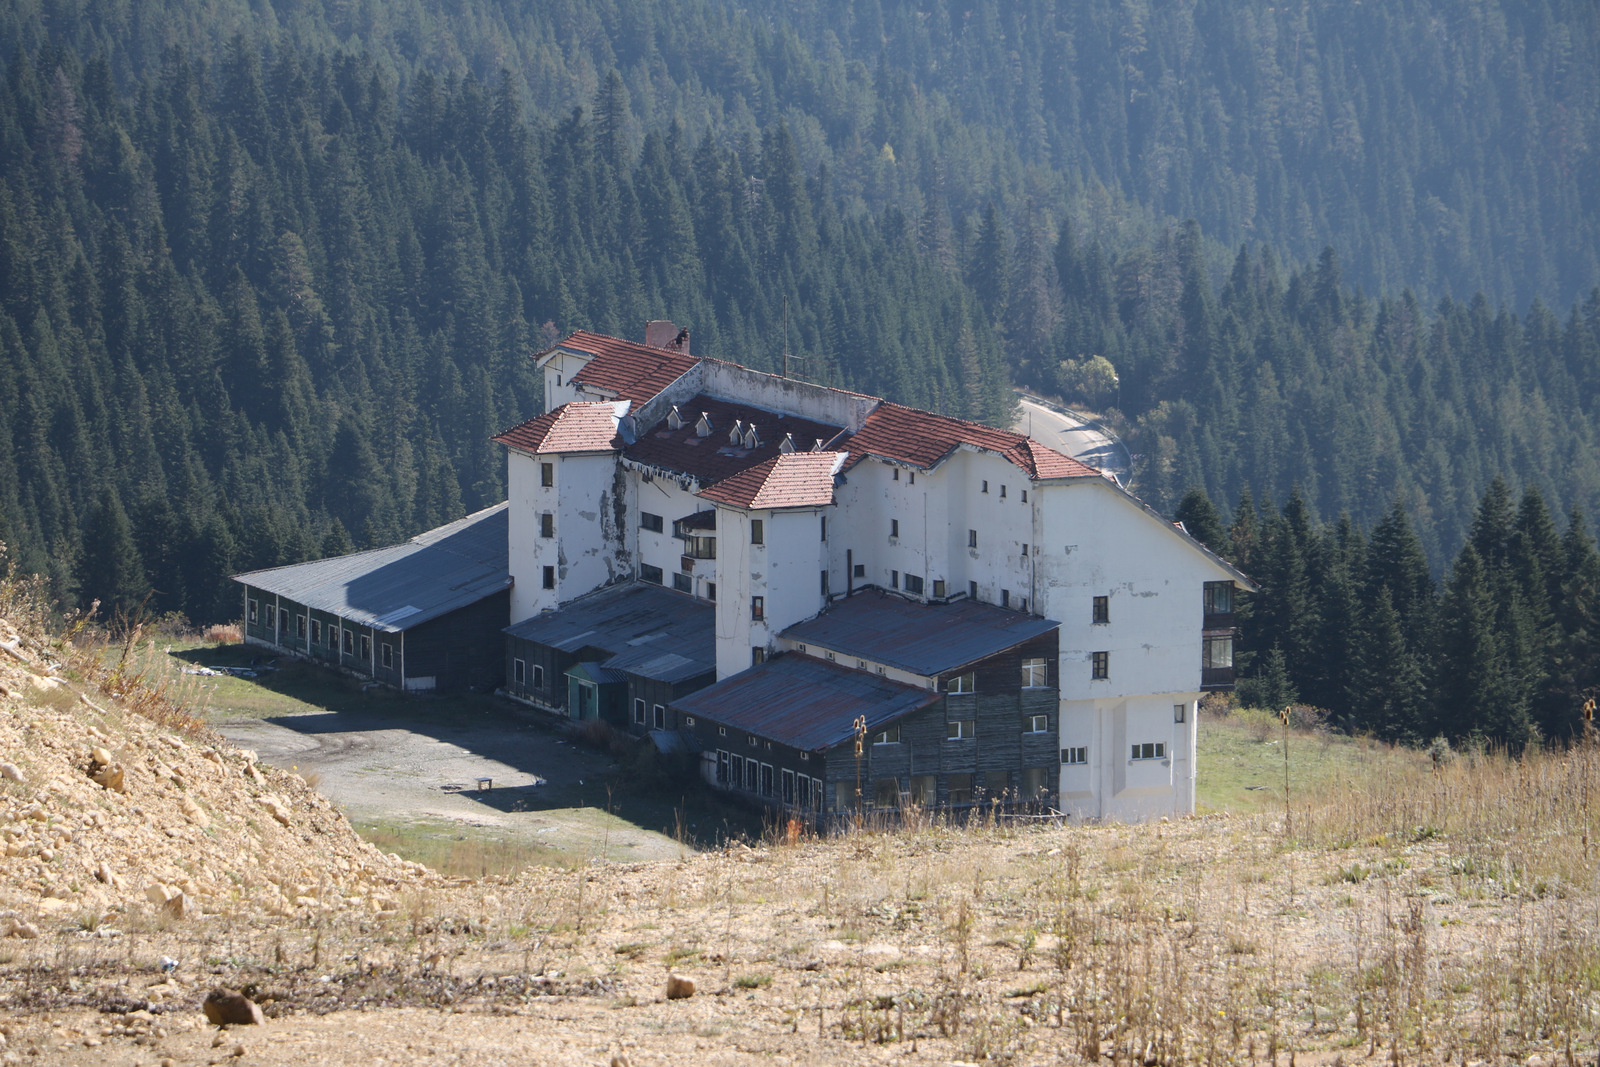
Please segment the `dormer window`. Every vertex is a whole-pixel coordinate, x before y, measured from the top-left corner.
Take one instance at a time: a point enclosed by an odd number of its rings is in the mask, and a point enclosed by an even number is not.
[[[737,447],[741,444],[744,432],[742,420],[736,420],[729,432],[729,444]]]
[[[815,443],[812,449],[813,452],[823,452],[825,443],[824,440],[819,438],[820,439],[815,439]]]
[[[683,428],[685,422],[677,406],[673,405],[668,417],[667,422],[670,429],[675,431]]]
[[[761,447],[761,443],[756,426],[752,423],[747,430],[743,439],[743,447],[746,449],[755,449]]]
[[[696,424],[696,435],[703,438],[710,435],[713,430],[712,424],[706,412],[701,412],[700,417]]]
[[[797,450],[792,434],[786,433],[783,440],[780,445],[780,452],[787,454],[796,452]]]

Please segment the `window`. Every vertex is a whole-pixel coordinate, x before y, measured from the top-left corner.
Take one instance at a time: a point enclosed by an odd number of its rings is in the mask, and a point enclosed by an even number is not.
[[[900,472],[898,468],[894,468],[892,471],[892,481],[900,481]]]
[[[825,598],[829,596],[829,573],[826,569],[820,572],[820,593]]]
[[[533,684],[534,688],[543,690],[545,687],[544,666],[535,664],[533,667]]]
[[[544,462],[540,464],[540,483],[542,487],[549,488],[554,486],[554,471],[553,464],[548,462]]]
[[[1025,733],[1040,734],[1049,733],[1049,714],[1034,714],[1027,717]]]
[[[640,512],[640,527],[648,531],[658,533],[663,532],[664,528],[663,518],[659,515],[645,512]]]
[[[362,635],[361,640],[361,650],[360,655],[363,660],[370,660],[372,651],[371,646],[371,638],[367,635]]]
[[[1206,669],[1232,668],[1233,637],[1229,636],[1208,636],[1203,639],[1203,656],[1202,667]]]
[[[249,623],[254,625],[258,620],[258,602],[254,599],[247,600],[247,618]]]
[[[795,776],[792,770],[786,768],[781,771],[781,798],[784,803],[791,805],[796,802],[795,785]]]
[[[644,581],[659,585],[663,584],[664,574],[663,570],[659,567],[648,564],[641,563],[640,568],[640,579]]]
[[[694,727],[696,724],[696,719],[692,716],[685,716],[683,720],[685,727]]]
[[[925,808],[932,807],[936,802],[936,777],[932,775],[911,776],[909,798],[912,804]]]
[[[915,478],[916,476],[914,471],[909,472],[908,484],[913,485],[915,484]]]
[[[286,609],[281,609],[278,616],[279,622],[279,630],[286,632],[290,629],[290,612]]]
[[[674,574],[673,585],[675,590],[686,593],[692,593],[693,589],[693,579],[691,575],[686,573],[678,572]]]
[[[725,726],[718,726],[718,735],[723,737],[727,736],[727,730]]]
[[[544,566],[542,569],[542,589],[553,590],[556,588],[556,570],[554,566]]]
[[[1004,500],[1007,496],[1007,486],[1003,483],[1000,487],[999,497]]]
[[[825,541],[827,540],[827,516],[820,516],[820,540]]]
[[[524,685],[526,676],[526,664],[524,659],[518,658],[513,659],[513,682],[518,686]]]
[[[827,660],[832,661],[836,661],[836,656],[835,652],[831,651],[826,651],[825,654]]]
[[[774,796],[774,769],[772,765],[763,763],[760,767],[760,791],[763,796]]]
[[[964,674],[953,676],[946,680],[946,692],[954,694],[970,694],[975,692],[975,672],[969,672]]]
[[[748,758],[744,760],[745,782],[745,789],[750,792],[756,792],[758,787],[758,777],[760,766],[757,760]]]
[[[972,775],[968,773],[954,773],[947,776],[948,804],[957,805],[972,803]]]
[[[892,538],[898,538],[900,535],[898,519],[891,519],[890,524],[890,531],[889,536]]]
[[[891,588],[898,589],[900,586],[900,576],[898,570],[891,570]]]
[[[306,633],[306,616],[302,615],[295,615],[295,633],[297,637],[305,638]]]
[[[1163,742],[1135,744],[1131,746],[1132,752],[1131,759],[1138,760],[1165,759],[1166,755],[1166,747]]]
[[[636,725],[642,726],[646,724],[646,714],[647,702],[641,698],[636,698],[633,703],[633,720]]]
[[[1028,490],[1022,490],[1020,496],[1020,501],[1024,504],[1028,502]]]
[[[1040,768],[1025,768],[1022,773],[1022,785],[1021,794],[1024,799],[1032,800],[1051,792],[1048,785],[1046,769]]]
[[[1025,558],[1029,555],[1029,544],[1024,542],[1021,546],[1021,556]]]
[[[1047,660],[1043,657],[1023,658],[1021,669],[1021,685],[1026,688],[1046,687],[1048,683],[1048,669]]]
[[[764,524],[762,519],[752,519],[750,525],[750,543],[758,545],[764,544]]]
[[[1001,589],[1001,606],[1004,608],[1010,608],[1010,589]]]
[[[856,793],[852,783],[843,781],[835,782],[835,792],[834,809],[838,811],[847,811],[854,808]]]
[[[353,655],[355,650],[354,639],[354,631],[347,629],[343,631],[343,649],[346,654]]]
[[[975,735],[975,720],[969,719],[948,720],[946,740],[950,741],[972,739]]]
[[[969,549],[976,549],[978,546],[978,535],[976,529],[969,529],[968,544]]]
[[[987,480],[982,480],[981,485],[981,492],[986,495],[989,491],[989,484]]]
[[[763,664],[766,659],[766,651],[765,647],[759,646],[753,646],[751,658],[753,667]]]
[[[730,755],[726,750],[717,750],[717,768],[716,775],[718,784],[727,784],[729,781],[730,767],[729,769]]]
[[[1092,624],[1105,624],[1109,622],[1109,596],[1094,596],[1092,603]]]
[[[873,807],[881,809],[893,809],[898,807],[900,802],[899,778],[876,779],[872,784],[873,792]]]
[[[936,579],[933,583],[933,594],[934,598],[943,598],[947,596],[946,581],[942,579]]]
[[[339,631],[337,625],[331,625],[326,629],[327,643],[330,649],[338,650],[339,642]]]
[[[1203,588],[1204,610],[1205,614],[1227,614],[1234,610],[1233,605],[1234,583],[1227,581],[1222,582],[1205,582]]]
[[[799,753],[799,757],[800,761],[805,762],[809,761],[809,753],[804,751]]]
[[[899,744],[901,740],[901,733],[900,726],[896,724],[876,734],[872,740],[872,744],[877,745]]]
[[[1028,610],[1028,599],[1024,597],[1020,599],[1019,611],[1026,613]]]
[[[717,587],[715,582],[706,582],[706,599],[715,603],[717,596]]]
[[[667,728],[666,709],[664,705],[658,703],[653,705],[653,724],[654,728],[659,730]]]
[[[976,581],[969,581],[968,595],[970,600],[978,600],[978,586]]]
[[[546,539],[550,539],[555,536],[554,525],[554,515],[550,512],[544,512],[540,514],[540,537]]]
[[[380,644],[380,657],[382,666],[387,669],[393,669],[393,645],[387,642]]]
[[[854,564],[852,573],[854,578],[864,578],[866,569],[864,564]]]
[[[1061,749],[1061,763],[1068,765],[1087,765],[1087,746],[1071,747]]]
[[[312,644],[321,643],[322,637],[321,622],[313,618],[310,623],[310,636]]]
[[[693,559],[711,560],[716,558],[716,537],[708,535],[691,535],[683,537],[684,547],[681,553]]]
[[[1182,724],[1186,721],[1187,704],[1176,704],[1173,706],[1174,714],[1174,722]]]
[[[1009,791],[1010,783],[1010,776],[1008,771],[990,771],[984,773],[983,784],[986,797],[992,800],[1000,799]]]
[[[1109,653],[1104,651],[1092,652],[1092,679],[1101,680],[1108,679],[1109,675],[1108,671]]]

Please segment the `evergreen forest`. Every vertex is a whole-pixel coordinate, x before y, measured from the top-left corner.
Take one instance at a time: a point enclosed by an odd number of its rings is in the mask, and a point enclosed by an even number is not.
[[[1600,158],[1600,9],[1586,3],[1215,4],[833,0],[796,9],[767,0],[569,0],[501,5],[150,0],[28,0],[0,10],[0,532],[18,566],[47,574],[64,603],[146,608],[211,622],[239,612],[231,573],[391,542],[503,499],[503,459],[490,436],[542,409],[529,357],[577,327],[637,338],[650,317],[689,325],[695,352],[771,369],[787,346],[804,376],[983,422],[1009,424],[1016,385],[1095,405],[1136,452],[1135,492],[1193,529],[1212,500],[1220,550],[1264,582],[1245,636],[1256,695],[1304,699],[1388,737],[1476,734],[1514,740],[1569,733],[1594,549],[1581,516],[1600,514]],[[1437,666],[1476,641],[1493,648],[1510,702],[1461,732],[1445,723],[1441,693],[1467,675]],[[1349,660],[1329,668],[1327,636],[1341,625],[1344,642],[1391,626],[1416,669],[1415,688],[1380,700]]]

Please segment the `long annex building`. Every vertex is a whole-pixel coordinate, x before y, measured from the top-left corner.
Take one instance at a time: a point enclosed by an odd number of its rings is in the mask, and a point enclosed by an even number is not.
[[[699,755],[707,782],[823,824],[908,803],[953,810],[985,804],[1037,805],[1082,817],[1136,819],[1193,810],[1197,701],[1205,691],[1232,687],[1233,595],[1250,580],[1093,468],[1017,434],[689,354],[688,332],[650,322],[644,344],[580,331],[537,358],[545,380],[546,412],[497,436],[508,453],[508,565],[512,579],[505,687],[514,697],[573,718],[599,718],[637,734],[670,735]]]

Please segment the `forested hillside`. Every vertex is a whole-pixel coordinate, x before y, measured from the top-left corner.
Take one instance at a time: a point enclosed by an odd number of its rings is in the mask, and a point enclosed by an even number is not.
[[[1309,519],[1372,529],[1398,502],[1437,574],[1466,540],[1479,499],[1497,475],[1538,490],[1556,512],[1600,507],[1595,425],[1600,354],[1595,185],[1600,34],[1592,6],[1312,7],[1017,4],[927,8],[844,0],[796,15],[761,2],[737,11],[710,0],[614,5],[593,0],[443,11],[407,3],[250,7],[232,0],[14,5],[1,14],[0,190],[0,534],[25,567],[50,572],[64,596],[135,601],[209,620],[238,610],[225,574],[404,536],[500,498],[504,463],[487,438],[541,404],[526,357],[575,327],[637,337],[647,317],[690,324],[697,353],[771,367],[787,342],[806,376],[989,422],[1006,421],[1012,382],[1119,408],[1138,461],[1136,491],[1167,511],[1193,486],[1218,501],[1299,499]],[[1120,376],[1109,389],[1077,373],[1098,354]]]

